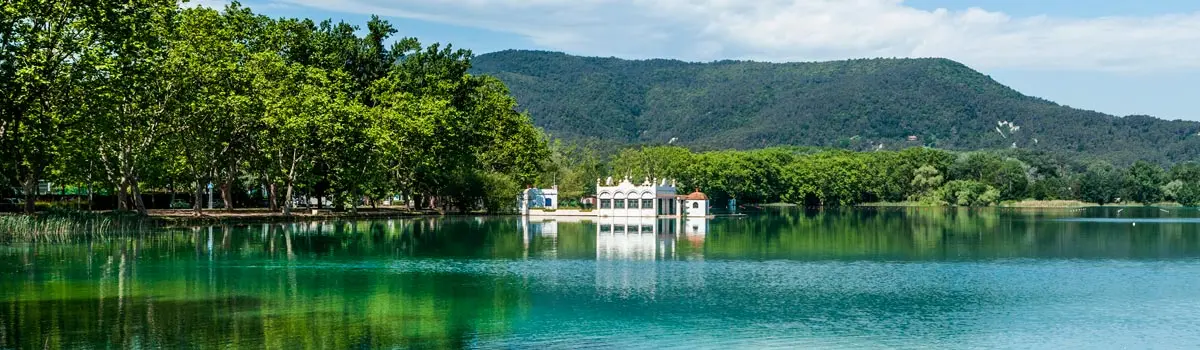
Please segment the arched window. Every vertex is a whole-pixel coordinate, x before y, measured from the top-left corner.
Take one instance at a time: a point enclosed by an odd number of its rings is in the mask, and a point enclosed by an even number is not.
[[[693,202],[692,207],[694,209],[698,209],[699,207],[699,203],[697,202]]]

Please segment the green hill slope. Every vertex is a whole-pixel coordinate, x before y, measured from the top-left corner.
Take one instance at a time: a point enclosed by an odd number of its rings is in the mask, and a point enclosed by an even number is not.
[[[1060,152],[1084,158],[1097,157],[1123,164],[1139,158],[1164,163],[1200,157],[1200,122],[1168,121],[1146,116],[1119,117],[1069,107],[1019,93],[962,64],[946,59],[871,59],[807,63],[768,63],[737,61],[694,63],[671,60],[629,60],[572,56],[560,53],[533,51],[503,51],[475,57],[473,73],[494,75],[505,82],[538,124],[554,136],[569,139],[596,139],[620,144],[665,143],[674,138],[678,144],[699,148],[755,148],[779,145],[833,146],[864,150],[880,147],[894,149],[923,144],[958,150],[1013,147]],[[1003,120],[1019,127],[1000,125]]]

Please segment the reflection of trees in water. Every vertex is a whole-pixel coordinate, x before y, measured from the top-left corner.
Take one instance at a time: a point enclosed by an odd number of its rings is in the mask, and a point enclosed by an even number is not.
[[[462,285],[472,285],[468,277],[393,276],[381,278],[351,274],[332,279],[309,271],[295,271],[295,286],[287,280],[290,272],[277,271],[259,275],[215,278],[222,287],[206,286],[204,281],[187,279],[144,281],[128,287],[125,295],[79,297],[52,290],[69,286],[51,284],[41,289],[38,296],[26,295],[33,290],[22,290],[23,299],[0,301],[0,348],[48,347],[53,348],[89,347],[111,344],[123,347],[223,347],[230,341],[241,341],[245,345],[265,344],[267,348],[375,348],[402,345],[422,347],[462,347],[476,335],[486,338],[507,332],[506,327],[528,307],[523,292],[513,287],[485,287],[463,290]],[[213,288],[231,292],[199,297],[196,291]],[[371,281],[351,282],[358,278]]]
[[[815,211],[785,209],[776,214],[714,220],[705,244],[705,256],[711,258],[865,259],[953,259],[1031,257],[1054,258],[1159,258],[1200,256],[1200,225],[1188,224],[1153,225],[1116,225],[1109,223],[1054,221],[1059,218],[1093,214],[1067,210],[1048,210],[1038,211],[989,208],[931,208],[864,208]]]
[[[146,236],[93,241],[87,244],[56,245],[40,244],[0,252],[0,271],[11,272],[0,280],[0,348],[117,346],[124,347],[233,347],[264,344],[269,348],[376,348],[397,346],[451,348],[468,346],[470,341],[503,335],[514,320],[525,316],[530,305],[526,292],[517,281],[485,280],[463,272],[410,272],[337,265],[338,260],[387,266],[392,257],[432,254],[420,249],[436,249],[453,253],[506,255],[508,244],[499,235],[498,225],[484,222],[452,223],[419,220],[399,222],[302,224],[206,227]],[[495,248],[448,248],[455,236]]]
[[[515,218],[427,218],[354,222],[323,222],[187,228],[156,233],[84,240],[70,244],[36,243],[0,246],[0,348],[121,346],[126,347],[222,347],[264,343],[271,348],[326,347],[460,347],[508,331],[507,327],[528,314],[530,277],[500,275],[483,278],[471,271],[456,271],[454,261],[462,259],[520,259],[529,250],[555,249],[558,259],[598,259],[593,280],[600,296],[653,299],[656,294],[670,295],[670,279],[715,288],[720,284],[700,260],[727,259],[806,259],[925,260],[1027,257],[1042,258],[1169,258],[1200,256],[1200,233],[1196,224],[1125,224],[1053,221],[1059,217],[1079,215],[1069,212],[952,208],[883,208],[821,211],[787,210],[777,214],[711,220],[704,238],[665,233],[636,237],[655,247],[652,260],[636,261],[619,254],[602,255],[610,247],[596,235],[600,228],[594,223],[560,223],[555,241],[532,236],[527,249]],[[393,268],[395,263],[427,261],[451,261],[443,270]],[[1186,214],[1130,210],[1124,214],[1164,217]],[[579,277],[546,274],[535,277],[540,282]],[[809,302],[818,304],[828,296],[812,295]],[[1084,214],[1112,217],[1111,210]],[[684,265],[660,260],[694,260]]]

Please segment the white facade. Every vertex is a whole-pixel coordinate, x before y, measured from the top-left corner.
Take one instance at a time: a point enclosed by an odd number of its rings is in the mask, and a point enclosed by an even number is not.
[[[552,210],[557,210],[559,203],[557,185],[547,189],[540,189],[528,188],[521,192],[518,205],[520,213],[526,215],[530,215],[531,209]]]
[[[699,200],[689,199],[685,199],[684,204],[686,216],[691,217],[703,217],[708,216],[709,206],[709,201],[706,199]]]
[[[543,209],[554,210],[558,209],[559,203],[558,193],[557,186],[553,186],[548,189],[542,189],[543,201]]]
[[[681,211],[681,203],[677,197],[674,183],[670,183],[665,179],[646,179],[640,184],[633,184],[630,179],[626,178],[615,184],[610,176],[602,185],[598,179],[596,192],[598,201],[596,211],[599,216],[606,217],[642,217],[677,216]]]

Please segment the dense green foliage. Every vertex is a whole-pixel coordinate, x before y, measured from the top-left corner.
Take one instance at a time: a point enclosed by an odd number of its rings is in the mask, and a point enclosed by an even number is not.
[[[346,23],[261,16],[235,2],[223,10],[183,8],[171,1],[94,2],[17,0],[4,3],[0,25],[0,180],[4,198],[23,191],[25,212],[33,212],[38,183],[45,181],[116,194],[119,208],[146,212],[145,192],[188,192],[192,209],[200,214],[205,187],[211,184],[229,209],[239,194],[252,193],[261,205],[287,213],[297,199],[328,198],[336,208],[351,207],[404,193],[422,208],[508,210],[512,196],[524,185],[560,185],[564,202],[590,195],[595,179],[603,176],[672,177],[715,196],[753,203],[786,202],[833,206],[875,201],[912,201],[950,205],[985,205],[1019,199],[1076,199],[1098,203],[1176,201],[1189,205],[1200,203],[1200,166],[1183,162],[1166,172],[1159,166],[1200,156],[1199,124],[1135,116],[1121,118],[1071,108],[1019,94],[958,63],[942,59],[884,59],[810,63],[636,61],[577,57],[547,52],[507,51],[475,57],[468,51],[399,37],[388,22],[373,17],[363,29]],[[550,144],[535,122],[560,138]],[[518,112],[518,100],[538,117]],[[623,149],[632,143],[664,145]]]
[[[496,76],[509,85],[518,101],[533,114],[535,123],[555,136],[573,140],[597,140],[610,145],[675,143],[697,149],[748,149],[789,145],[820,146],[865,150],[898,150],[918,144],[954,150],[1014,148],[1051,152],[1085,160],[1098,159],[1125,166],[1141,159],[1159,164],[1195,159],[1200,153],[1199,122],[1167,121],[1146,116],[1119,117],[1072,108],[1021,94],[964,65],[945,59],[876,59],[784,64],[737,61],[692,63],[670,60],[629,60],[581,57],[549,52],[505,51],[478,56],[474,62],[475,72]]]
[[[674,178],[683,190],[701,189],[716,201],[735,199],[743,203],[787,202],[813,206],[839,206],[879,201],[892,202],[911,201],[929,205],[984,206],[1015,200],[1077,200],[1101,204],[1128,202],[1150,205],[1163,200],[1177,201],[1185,205],[1200,205],[1200,167],[1190,162],[1176,164],[1169,172],[1152,163],[1139,162],[1125,170],[1104,162],[1088,164],[1043,152],[1024,150],[958,152],[922,147],[914,147],[896,151],[859,152],[831,149],[777,147],[757,150],[694,152],[679,146],[646,146],[623,149],[607,160],[601,160],[593,153],[575,152],[550,167],[556,176],[564,173],[599,174],[588,178],[559,182],[563,201],[588,193],[598,176]],[[564,148],[577,149],[558,142],[550,148],[557,154]]]
[[[415,197],[417,205],[461,209],[497,209],[496,191],[515,193],[518,184],[534,183],[548,154],[546,139],[526,115],[518,112],[505,84],[491,77],[470,75],[472,52],[435,44],[424,47],[414,38],[389,39],[397,32],[390,24],[374,16],[363,30],[351,24],[259,16],[236,2],[219,11],[202,7],[181,8],[176,1],[59,1],[15,0],[0,7],[0,87],[5,101],[0,106],[0,178],[8,188],[21,188],[26,196],[25,212],[33,211],[37,183],[43,181],[115,192],[120,208],[147,212],[142,196],[145,191],[184,188],[200,199],[207,185],[214,184],[226,209],[234,207],[235,192],[257,191],[264,205],[287,212],[296,197],[330,198],[335,206],[353,206],[402,193]],[[202,201],[192,200],[192,208],[199,214]]]

